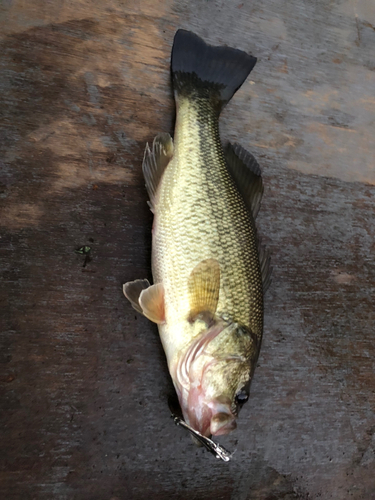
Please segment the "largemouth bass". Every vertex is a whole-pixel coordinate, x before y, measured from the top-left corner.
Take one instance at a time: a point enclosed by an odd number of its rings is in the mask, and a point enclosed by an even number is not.
[[[232,47],[212,47],[190,31],[178,30],[175,36],[171,61],[172,78],[177,111],[174,140],[166,133],[155,136],[152,147],[146,146],[143,171],[154,217],[152,237],[152,270],[154,281],[152,287],[147,280],[137,280],[124,285],[124,293],[136,309],[157,324],[172,378],[186,422],[204,436],[227,434],[234,429],[240,408],[249,397],[250,385],[260,350],[263,327],[263,294],[270,281],[269,257],[259,244],[256,232],[255,221],[263,191],[260,168],[254,157],[238,145],[228,145],[224,151],[220,142],[218,122],[220,111],[242,84],[256,63],[256,58]]]

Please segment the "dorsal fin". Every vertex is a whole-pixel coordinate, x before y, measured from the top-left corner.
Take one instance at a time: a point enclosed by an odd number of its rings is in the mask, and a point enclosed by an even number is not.
[[[190,310],[189,319],[190,321],[194,321],[199,314],[205,314],[208,320],[212,319],[216,311],[219,297],[220,283],[220,267],[219,263],[216,259],[210,258],[202,261],[194,268],[189,277],[188,284]]]
[[[150,282],[146,279],[139,279],[134,281],[127,283],[123,285],[123,292],[126,297],[131,303],[134,309],[143,314],[142,308],[139,303],[139,297],[142,291],[150,287]]]
[[[152,211],[155,204],[155,200],[157,189],[163,174],[167,166],[173,155],[173,141],[171,137],[168,133],[160,133],[153,139],[152,151],[147,143],[146,145],[142,167],[144,177],[146,183],[146,187],[150,200],[150,207]]]
[[[227,162],[228,169],[236,184],[237,188],[241,194],[245,202],[245,203],[255,219],[258,213],[263,192],[263,186],[260,167],[254,156],[243,148],[238,144],[234,144],[228,143],[228,144],[225,150],[225,155]]]

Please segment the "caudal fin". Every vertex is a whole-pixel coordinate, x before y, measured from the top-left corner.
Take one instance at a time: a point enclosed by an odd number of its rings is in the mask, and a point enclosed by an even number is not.
[[[191,32],[181,29],[176,32],[172,51],[171,64],[172,77],[174,89],[177,95],[185,95],[191,97],[215,97],[221,107],[227,103],[243,83],[253,68],[258,59],[240,50],[223,46],[215,47],[207,44],[199,37]]]

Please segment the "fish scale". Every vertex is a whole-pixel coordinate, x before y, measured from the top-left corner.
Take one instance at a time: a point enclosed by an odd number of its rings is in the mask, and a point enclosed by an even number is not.
[[[179,104],[175,130],[174,155],[163,176],[159,189],[154,223],[152,267],[155,282],[163,282],[165,290],[166,318],[165,335],[170,336],[169,330],[173,331],[175,354],[191,341],[191,327],[187,322],[184,328],[179,325],[188,317],[190,307],[187,286],[189,274],[200,261],[211,257],[220,261],[221,275],[218,315],[225,315],[247,326],[261,338],[263,323],[263,292],[254,222],[228,171],[220,141],[217,114],[207,100],[192,101],[184,98]],[[180,334],[176,336],[176,326]]]

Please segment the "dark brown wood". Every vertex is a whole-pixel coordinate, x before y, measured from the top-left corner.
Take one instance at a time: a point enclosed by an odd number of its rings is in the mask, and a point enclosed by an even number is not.
[[[0,491],[6,499],[190,499],[242,500],[311,499],[375,499],[374,465],[375,395],[374,359],[375,215],[374,67],[375,9],[367,0],[319,2],[261,0],[252,2],[182,1],[124,2],[120,1],[26,2],[6,0],[0,6],[0,57],[1,351],[1,460]],[[179,27],[191,29],[213,44],[226,44],[252,52],[260,58],[254,72],[222,114],[222,137],[237,141],[256,155],[264,172],[265,194],[257,223],[264,242],[272,252],[273,282],[266,297],[264,341],[249,401],[241,412],[237,431],[220,442],[237,452],[229,464],[220,463],[193,443],[170,419],[166,398],[173,392],[156,327],[132,310],[122,294],[122,283],[137,278],[150,278],[151,216],[140,168],[145,145],[159,131],[173,132],[174,107],[169,79],[169,60],[174,31]],[[82,246],[91,247],[88,254],[75,253]]]

